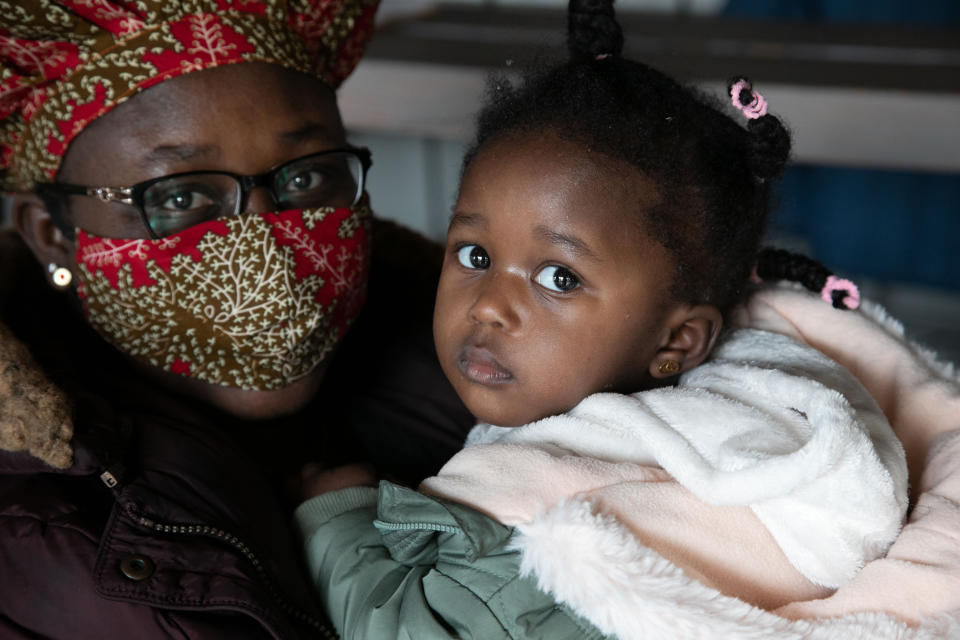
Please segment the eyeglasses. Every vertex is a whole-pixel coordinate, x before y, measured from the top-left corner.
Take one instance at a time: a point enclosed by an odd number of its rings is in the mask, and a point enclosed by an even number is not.
[[[205,221],[238,214],[244,210],[249,193],[254,187],[267,186],[276,204],[287,209],[324,206],[346,207],[355,205],[362,197],[366,173],[372,163],[369,149],[344,149],[325,151],[297,158],[259,175],[242,175],[221,171],[193,171],[164,176],[141,182],[128,187],[92,187],[61,183],[45,183],[37,185],[37,193],[44,198],[52,194],[91,196],[106,202],[117,202],[136,207],[152,239],[165,237]]]

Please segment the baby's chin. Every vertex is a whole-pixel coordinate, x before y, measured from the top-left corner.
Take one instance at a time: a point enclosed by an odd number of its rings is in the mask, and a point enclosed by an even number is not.
[[[510,408],[498,407],[494,409],[487,407],[474,408],[469,406],[468,407],[478,423],[484,423],[500,427],[509,428],[520,427],[545,418],[564,413],[564,410],[553,410],[533,411],[528,407],[512,410]]]

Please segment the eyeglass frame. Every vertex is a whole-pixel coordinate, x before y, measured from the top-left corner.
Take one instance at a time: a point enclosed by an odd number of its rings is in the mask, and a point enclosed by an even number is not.
[[[372,154],[367,147],[343,147],[304,155],[287,161],[259,174],[245,175],[219,170],[199,170],[170,174],[142,181],[127,187],[93,187],[61,182],[37,183],[36,188],[37,194],[46,201],[53,223],[72,240],[75,230],[67,225],[59,208],[50,206],[49,196],[79,195],[97,198],[104,202],[116,202],[136,208],[143,224],[152,239],[161,239],[150,225],[143,198],[147,190],[156,183],[171,179],[196,175],[213,174],[231,177],[240,185],[240,197],[233,215],[238,215],[245,209],[250,190],[260,186],[266,186],[270,189],[272,197],[277,201],[277,195],[273,191],[273,177],[287,166],[310,158],[341,153],[352,153],[362,162],[357,193],[351,206],[356,204],[361,198],[366,184],[366,175],[372,164]]]

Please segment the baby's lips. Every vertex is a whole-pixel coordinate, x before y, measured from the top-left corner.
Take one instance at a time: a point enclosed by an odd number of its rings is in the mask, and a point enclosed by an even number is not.
[[[483,384],[499,384],[513,379],[513,373],[499,361],[490,350],[484,347],[468,346],[461,353],[458,363],[461,373],[470,380]]]

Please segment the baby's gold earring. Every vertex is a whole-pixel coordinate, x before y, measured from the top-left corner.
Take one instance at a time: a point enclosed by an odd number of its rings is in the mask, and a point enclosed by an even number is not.
[[[662,374],[669,375],[675,374],[680,371],[680,364],[678,361],[670,359],[672,360],[665,360],[660,363],[658,367],[658,371]]]

